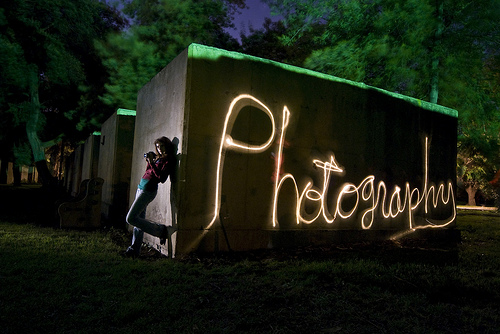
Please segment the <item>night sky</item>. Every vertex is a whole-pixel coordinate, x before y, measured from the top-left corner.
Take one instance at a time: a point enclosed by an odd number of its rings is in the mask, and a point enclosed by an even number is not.
[[[241,14],[235,16],[234,25],[235,23],[236,30],[231,29],[227,31],[234,37],[239,40],[239,36],[241,31],[245,32],[246,34],[250,33],[248,27],[251,26],[257,30],[261,28],[263,24],[266,17],[270,17],[273,21],[277,21],[280,19],[277,17],[271,16],[269,7],[264,3],[259,0],[246,0],[246,3],[249,8],[248,9],[240,10]]]

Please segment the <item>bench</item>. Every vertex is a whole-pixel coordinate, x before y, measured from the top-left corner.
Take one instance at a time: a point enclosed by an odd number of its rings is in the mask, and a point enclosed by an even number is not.
[[[100,227],[101,223],[101,206],[102,186],[105,181],[101,178],[92,178],[94,179],[83,180],[80,187],[80,192],[76,198],[72,201],[65,202],[59,205],[58,210],[61,228],[78,228],[87,229]]]

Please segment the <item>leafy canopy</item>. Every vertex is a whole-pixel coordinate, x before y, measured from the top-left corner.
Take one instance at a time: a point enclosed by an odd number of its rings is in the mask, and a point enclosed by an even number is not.
[[[137,91],[190,44],[194,42],[229,49],[234,49],[238,47],[238,42],[223,29],[232,26],[231,15],[239,8],[244,7],[244,1],[240,0],[223,1],[219,0],[133,0],[123,2],[124,7],[123,11],[130,19],[132,23],[128,29],[118,34],[110,35],[105,42],[97,42],[97,47],[105,65],[111,74],[105,93],[101,95],[101,100],[109,106],[131,109],[136,109]]]
[[[105,73],[94,51],[93,44],[94,39],[102,38],[110,30],[119,28],[121,24],[118,13],[110,8],[105,3],[94,0],[13,0],[0,2],[0,110],[2,117],[0,125],[2,145],[6,151],[12,151],[16,160],[27,163],[32,159],[27,153],[29,147],[36,162],[45,160],[44,149],[50,140],[63,135],[72,138],[81,137],[83,129],[86,135],[106,112],[102,105],[94,104],[96,93],[103,84]]]
[[[458,177],[474,187],[484,187],[494,171],[499,168],[500,96],[498,92],[500,43],[500,0],[457,1],[445,0],[409,0],[405,1],[389,0],[265,0],[275,13],[285,17],[286,31],[281,38],[282,44],[291,45],[299,43],[312,31],[316,32],[314,40],[315,47],[303,65],[309,68],[333,75],[365,83],[391,91],[442,104],[459,111],[458,154]]]

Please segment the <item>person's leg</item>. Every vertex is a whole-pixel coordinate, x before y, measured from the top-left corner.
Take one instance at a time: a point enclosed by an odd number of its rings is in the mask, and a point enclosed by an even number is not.
[[[132,242],[130,247],[128,248],[136,254],[134,255],[139,255],[143,240],[144,232],[140,229],[136,227],[134,227],[133,230]]]
[[[147,205],[156,197],[156,192],[149,192],[138,189],[135,199],[127,215],[127,223],[135,227],[134,228],[132,244],[129,248],[131,251],[135,251],[137,256],[139,254],[144,232],[157,237],[162,237],[165,235],[166,227],[165,225],[154,223],[144,218]]]
[[[141,191],[135,200],[127,216],[127,223],[136,227],[140,229],[144,232],[154,236],[159,237],[163,235],[165,227],[165,225],[161,224],[155,223],[144,218],[140,216],[146,209],[147,205],[155,198],[156,192]]]
[[[137,256],[140,251],[142,245],[144,233],[140,228],[134,227],[133,230],[132,242],[130,247],[128,248],[132,250],[132,251],[137,250]],[[139,217],[144,219],[146,214],[146,207],[139,215]],[[139,195],[139,190],[136,194],[136,199]]]
[[[126,251],[126,255],[136,256],[139,255],[143,239],[144,232],[139,228],[135,224],[135,219],[140,218],[144,219],[145,217],[147,205],[153,200],[156,194],[145,192],[141,189],[137,189],[135,199],[131,206],[127,215],[126,220],[128,224],[134,226],[133,231],[132,242]]]

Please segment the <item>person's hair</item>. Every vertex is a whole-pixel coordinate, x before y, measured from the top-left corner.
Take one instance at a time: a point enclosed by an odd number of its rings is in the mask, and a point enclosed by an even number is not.
[[[155,140],[154,144],[156,148],[156,144],[163,144],[165,147],[167,155],[172,155],[174,151],[174,148],[172,143],[170,139],[164,136]]]

